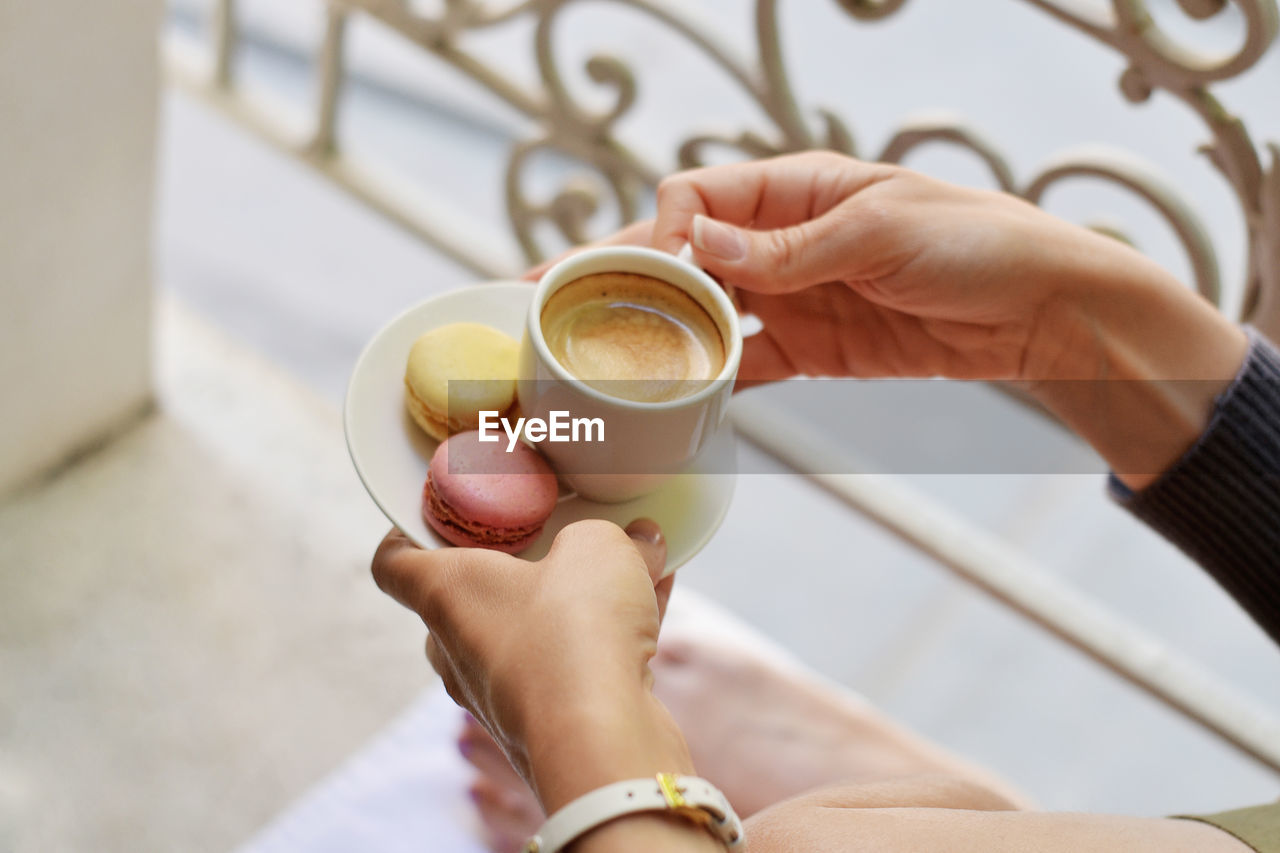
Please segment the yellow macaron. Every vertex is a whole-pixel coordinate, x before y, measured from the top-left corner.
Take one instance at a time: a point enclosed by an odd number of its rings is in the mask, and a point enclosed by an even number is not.
[[[518,344],[514,339],[486,325],[475,323],[457,323],[439,327],[420,336],[410,350],[405,375],[406,405],[415,422],[431,437],[443,441],[452,433],[478,428],[480,410],[506,413],[513,405],[518,359]]]

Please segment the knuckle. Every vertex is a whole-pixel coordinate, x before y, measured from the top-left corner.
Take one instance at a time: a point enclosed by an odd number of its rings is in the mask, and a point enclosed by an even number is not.
[[[596,551],[602,548],[615,546],[621,541],[630,542],[624,531],[617,525],[604,519],[584,519],[565,526],[557,535],[548,554],[548,558],[561,557],[567,554]]]
[[[391,537],[387,537],[379,545],[375,553],[370,566],[372,576],[378,588],[385,593],[393,596],[399,573],[399,561],[396,557],[400,547]]]
[[[448,548],[429,551],[396,547],[384,551],[381,547],[372,562],[372,573],[376,584],[382,591],[419,614],[429,627],[447,618],[452,609],[460,577],[464,576],[465,551]]]
[[[604,519],[584,519],[567,526],[563,532],[567,532],[573,539],[595,539],[607,537],[614,531],[620,531],[617,525]]]
[[[667,176],[660,181],[656,189],[656,197],[659,207],[662,208],[664,201],[669,201],[672,196],[678,194],[688,182],[688,176],[684,173],[679,173]]]
[[[801,237],[799,230],[791,228],[784,228],[769,232],[768,250],[774,265],[781,270],[788,270],[793,268],[799,260],[802,254]]]
[[[877,174],[882,175],[886,178],[913,178],[922,174],[907,168],[899,163],[879,162],[874,164]]]
[[[849,164],[852,158],[846,155],[827,149],[813,149],[798,155],[806,164],[818,167],[832,168]]]
[[[602,524],[608,524],[597,519],[587,519],[574,522],[564,527],[557,535],[554,541],[553,547],[568,548],[596,537]]]
[[[387,593],[389,592],[388,586],[390,582],[390,571],[386,560],[382,555],[381,546],[371,562],[370,572],[376,585],[382,592]]]

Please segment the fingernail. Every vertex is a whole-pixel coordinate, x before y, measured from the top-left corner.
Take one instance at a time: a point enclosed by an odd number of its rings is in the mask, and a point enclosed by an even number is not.
[[[624,529],[629,537],[638,541],[642,541],[652,545],[660,545],[663,541],[663,535],[661,529],[657,523],[651,519],[641,518],[633,521]]]
[[[694,217],[692,229],[692,243],[698,250],[726,261],[737,261],[743,259],[747,252],[747,243],[745,235],[738,229],[698,214]]]

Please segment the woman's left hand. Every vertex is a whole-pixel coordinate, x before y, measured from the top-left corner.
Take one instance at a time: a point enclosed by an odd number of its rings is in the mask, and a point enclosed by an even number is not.
[[[491,550],[450,548],[424,552],[395,530],[382,541],[371,568],[380,588],[421,616],[430,631],[426,653],[452,697],[482,723],[550,812],[584,792],[620,779],[693,770],[683,738],[663,706],[652,695],[648,662],[655,652],[661,618],[674,578],[661,579],[666,547],[656,523],[635,521],[626,531],[608,521],[580,521],[561,530],[546,558],[534,563]]]

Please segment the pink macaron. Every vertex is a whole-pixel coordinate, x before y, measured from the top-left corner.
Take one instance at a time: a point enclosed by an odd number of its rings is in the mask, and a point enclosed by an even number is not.
[[[444,538],[455,545],[487,548],[514,554],[526,549],[540,534],[558,499],[558,486],[555,474],[542,456],[519,441],[509,453],[506,441],[480,442],[478,430],[457,433],[439,445],[431,460],[423,495],[422,511],[424,520]]]

